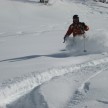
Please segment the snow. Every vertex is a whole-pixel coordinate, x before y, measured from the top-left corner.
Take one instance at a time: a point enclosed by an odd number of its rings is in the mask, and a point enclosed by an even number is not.
[[[48,5],[38,3],[38,0],[0,0],[0,108],[66,108],[94,108],[108,108],[108,88],[107,84],[108,68],[108,44],[107,42],[108,38],[108,34],[107,30],[108,26],[107,22],[108,16],[107,4],[100,3],[89,0],[85,3],[84,0],[50,0]],[[73,44],[73,39],[71,35],[65,44],[63,42],[63,38],[65,34],[67,29],[72,22],[72,17],[74,14],[78,14],[81,22],[85,22],[91,29],[87,32],[86,31],[85,46],[87,52],[83,52],[84,48],[84,38],[76,37],[74,40],[75,44]]]
[[[89,108],[95,107],[98,108],[107,108],[108,106],[108,100],[107,102],[108,98],[107,93],[108,93],[107,91],[108,87],[106,83],[107,81],[107,76],[108,72],[107,74],[108,70],[107,72],[108,67],[107,69],[101,72],[100,74],[96,75],[97,76],[90,79],[89,80],[90,88],[89,86],[88,92],[83,95],[83,100],[80,100],[79,105],[76,105],[72,107],[75,108],[80,108],[78,107]],[[72,106],[72,103],[71,104]]]

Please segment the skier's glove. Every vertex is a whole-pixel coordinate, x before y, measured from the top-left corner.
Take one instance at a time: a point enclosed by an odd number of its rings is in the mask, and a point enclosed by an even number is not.
[[[64,36],[64,42],[63,42],[64,44],[68,36]]]

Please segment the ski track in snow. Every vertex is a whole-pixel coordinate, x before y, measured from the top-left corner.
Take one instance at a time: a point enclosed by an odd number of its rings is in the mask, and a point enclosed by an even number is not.
[[[21,36],[25,36],[26,34],[26,36],[35,34],[36,35],[40,35],[46,32],[59,31],[64,31],[65,30],[64,27],[63,28],[59,27],[61,26],[60,24],[56,24],[51,26],[49,25],[42,25],[41,24],[40,29],[44,29],[40,31],[36,30],[37,31],[24,31],[10,32],[4,32],[2,33],[1,31],[0,36],[0,38],[13,37]],[[63,24],[62,25],[63,26],[67,26],[66,25],[65,23]],[[48,29],[45,29],[46,28]]]
[[[90,82],[90,80],[96,77],[97,75],[106,70],[108,70],[108,63],[104,63],[106,64],[102,63],[102,64],[100,64],[94,67],[96,68],[94,70],[93,68],[90,70],[94,72],[94,74],[87,78],[79,87],[78,89],[77,87],[77,89],[74,93],[72,97],[66,107],[67,108],[74,108],[75,107],[76,108],[76,104],[77,105],[84,100],[84,98],[86,94],[89,90]],[[96,100],[99,102],[103,103],[108,104],[108,102],[106,101]],[[86,108],[86,107],[87,106],[83,107]]]
[[[92,10],[100,13],[101,14],[108,14],[108,9],[107,11],[108,7],[107,5],[105,6],[100,5],[98,4],[97,6],[97,4],[93,2],[93,3],[88,4],[86,3],[85,5],[92,9]],[[103,8],[104,10],[105,11],[102,10]],[[105,10],[106,8],[106,12]]]
[[[59,76],[69,73],[74,73],[79,71],[83,72],[83,71],[87,74],[91,75],[89,77],[89,78],[83,81],[81,87],[77,89],[79,90],[77,91],[81,91],[84,87],[84,85],[86,90],[88,88],[86,87],[90,85],[87,85],[85,87],[86,82],[87,82],[92,78],[94,77],[101,72],[106,69],[108,69],[108,57],[104,57],[106,58],[100,58],[102,59],[95,60],[81,64],[74,65],[70,66],[56,68],[47,70],[47,71],[41,73],[33,72],[29,74],[22,77],[18,77],[13,79],[11,79],[2,83],[1,85],[0,83],[0,108],[9,103],[15,100],[23,95],[28,93],[33,89],[47,81],[48,81],[57,76]],[[68,106],[74,106],[72,105],[78,103],[80,99],[77,99],[75,98],[83,95],[79,93],[81,92],[77,92],[73,98],[72,96],[71,102],[69,102],[72,104]],[[78,100],[75,102],[73,101]],[[85,69],[87,71],[84,71]],[[76,96],[77,95],[79,96]]]
[[[11,34],[5,34],[1,36],[0,37],[0,38],[13,37],[21,36],[26,35],[26,36],[29,35],[36,34],[34,35],[39,35],[46,32],[59,31],[63,31],[63,29],[59,30],[60,29],[56,30],[46,30],[33,32],[27,32],[21,31],[14,33],[16,34],[9,33]]]

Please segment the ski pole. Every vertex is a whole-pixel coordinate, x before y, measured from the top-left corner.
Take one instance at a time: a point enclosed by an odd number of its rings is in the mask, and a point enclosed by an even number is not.
[[[84,52],[88,52],[87,51],[85,47],[85,38],[86,38],[84,33]]]

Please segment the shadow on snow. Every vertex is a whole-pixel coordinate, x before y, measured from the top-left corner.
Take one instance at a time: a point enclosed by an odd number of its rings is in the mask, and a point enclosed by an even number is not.
[[[59,58],[63,58],[70,57],[70,55],[66,53],[54,53],[56,54],[46,55],[33,55],[20,57],[8,59],[2,60],[0,62],[6,62],[4,61],[13,62],[20,61],[32,59],[45,56],[46,57]]]
[[[32,55],[20,57],[12,58],[8,59],[0,60],[0,62],[7,62],[5,61],[10,62],[14,62],[26,60],[34,59],[40,57],[45,57],[58,58],[66,58],[70,57],[83,56],[91,54],[103,54],[99,52],[92,52],[94,53],[87,52],[83,52],[83,51],[79,53],[78,53],[64,52],[66,50],[62,50],[60,51],[64,51],[60,53],[56,53],[47,55]]]
[[[9,1],[14,1],[26,3],[33,3],[31,4],[37,3],[41,3],[39,1],[35,1],[25,0],[11,0]]]

